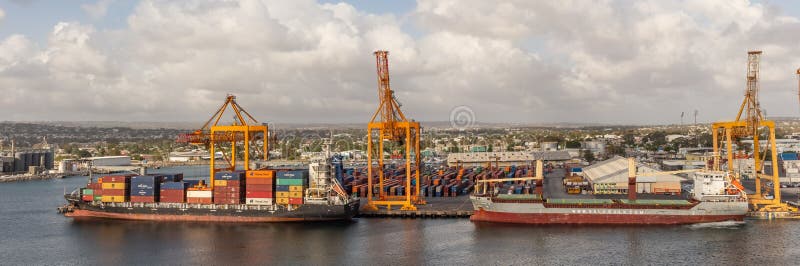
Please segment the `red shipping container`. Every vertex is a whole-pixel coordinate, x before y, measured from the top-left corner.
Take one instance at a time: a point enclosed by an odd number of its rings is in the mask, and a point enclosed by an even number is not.
[[[289,198],[289,204],[295,205],[299,205],[303,204],[303,198]]]
[[[246,182],[246,186],[247,184],[248,186],[252,184],[259,185],[272,185],[274,182],[274,178],[248,178]]]
[[[213,203],[212,198],[190,198],[192,197],[186,199],[187,203],[192,203],[207,204],[211,204]]]
[[[159,201],[163,203],[183,203],[186,201],[184,197],[182,196],[167,196],[161,195]]]
[[[130,176],[126,175],[115,175],[113,176],[105,176],[101,177],[101,181],[104,183],[113,183],[130,182]]]
[[[103,189],[101,195],[104,196],[126,196],[126,189]]]
[[[213,200],[215,204],[241,204],[241,199],[237,198],[214,198],[214,200]]]
[[[102,196],[103,194],[103,189],[101,188],[97,188],[99,189],[93,189],[93,195],[96,196]]]
[[[131,196],[130,198],[130,202],[137,203],[152,203],[156,202],[154,196]]]
[[[223,192],[227,193],[232,192],[238,192],[243,190],[239,187],[232,187],[228,186],[230,187],[214,187],[214,192]]]
[[[83,201],[89,202],[94,201],[94,195],[83,195],[82,198]]]
[[[246,190],[249,191],[273,191],[273,186],[268,184],[249,184],[249,182],[246,186]]]
[[[247,191],[246,194],[246,198],[273,198],[274,196],[273,192],[253,191]]]

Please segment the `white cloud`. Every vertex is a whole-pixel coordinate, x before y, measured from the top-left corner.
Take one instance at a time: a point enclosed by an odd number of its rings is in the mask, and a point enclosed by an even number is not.
[[[2,22],[5,17],[5,11],[2,9],[0,9],[0,23],[2,23]]]
[[[84,4],[80,6],[91,18],[95,19],[99,19],[105,17],[107,13],[109,6],[116,0],[100,0],[93,4]]]
[[[19,34],[0,41],[0,93],[4,94],[1,110],[14,110],[12,119],[35,120],[201,120],[210,114],[228,92],[238,94],[241,103],[262,120],[284,122],[365,122],[376,108],[376,80],[372,50],[388,49],[393,86],[407,116],[424,121],[449,119],[449,109],[463,104],[472,107],[480,120],[531,122],[565,121],[647,123],[675,122],[682,111],[700,110],[702,120],[731,118],[742,96],[746,49],[764,49],[762,103],[772,114],[795,114],[793,70],[800,66],[800,57],[792,53],[800,42],[800,20],[776,13],[775,9],[743,1],[666,2],[644,1],[634,3],[609,1],[511,1],[498,4],[484,1],[421,1],[410,16],[371,14],[344,3],[322,5],[313,1],[141,1],[129,17],[127,28],[101,31],[90,25],[67,21],[55,25],[46,43],[36,43]],[[409,34],[407,17],[421,33]]]

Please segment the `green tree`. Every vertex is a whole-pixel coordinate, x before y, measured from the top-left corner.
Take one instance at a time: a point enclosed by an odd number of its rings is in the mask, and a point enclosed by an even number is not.
[[[592,162],[596,159],[594,155],[591,151],[592,150],[584,150],[583,153],[584,160],[591,163]]]

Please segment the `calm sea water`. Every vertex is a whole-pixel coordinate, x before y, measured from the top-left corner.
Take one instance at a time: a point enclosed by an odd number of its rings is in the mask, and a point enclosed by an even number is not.
[[[441,265],[573,265],[577,264],[614,265],[712,264],[717,265],[797,265],[800,257],[800,221],[748,221],[744,223],[727,223],[684,226],[636,227],[594,227],[558,226],[538,227],[472,223],[466,219],[357,219],[352,222],[305,224],[259,224],[167,223],[124,221],[74,221],[56,214],[56,207],[63,203],[62,193],[86,183],[86,178],[74,177],[68,179],[0,184],[0,265],[145,265],[164,264],[221,265],[254,264],[287,265],[399,265],[418,264]],[[187,172],[189,176],[203,174],[202,170],[186,168],[161,170]]]

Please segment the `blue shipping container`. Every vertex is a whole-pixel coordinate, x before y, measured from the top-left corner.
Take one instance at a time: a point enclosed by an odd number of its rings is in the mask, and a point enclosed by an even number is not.
[[[156,191],[158,190],[148,189],[132,189],[130,193],[131,196],[153,196],[157,194]]]
[[[133,183],[132,181],[131,185],[131,189],[147,189],[151,190],[158,189],[155,184],[159,184],[158,183],[152,184],[154,183],[141,182]]]
[[[215,176],[214,176],[216,180],[244,180],[244,172],[240,171],[229,172],[225,171],[227,172],[219,172],[215,173]]]
[[[193,187],[197,185],[202,181],[200,180],[184,180],[182,181],[187,184],[185,185],[188,187]]]
[[[170,190],[185,190],[186,186],[186,183],[182,182],[165,182],[161,184],[161,189]]]
[[[276,185],[275,188],[276,191],[289,191],[289,186],[287,185]]]
[[[307,179],[309,174],[307,170],[295,170],[291,171],[282,171],[277,173],[277,178],[280,179]]]
[[[155,174],[163,176],[163,181],[165,182],[169,181],[174,182],[182,181],[184,177],[183,173],[176,173],[172,174]]]

